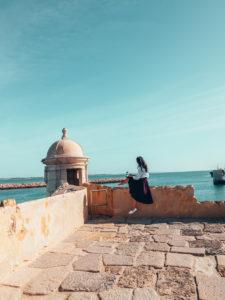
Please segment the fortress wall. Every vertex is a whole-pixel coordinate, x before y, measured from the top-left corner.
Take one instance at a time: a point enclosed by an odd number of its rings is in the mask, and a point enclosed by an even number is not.
[[[154,202],[152,205],[147,205],[139,203],[137,205],[139,211],[135,213],[135,217],[174,217],[207,218],[225,218],[225,201],[214,201],[198,202],[194,195],[194,188],[191,186],[159,186],[155,187],[151,187],[151,190]],[[104,215],[107,210],[107,215],[128,217],[128,213],[132,206],[133,199],[131,197],[127,188],[120,187],[112,188],[108,188],[109,197],[108,205],[107,207],[99,205],[99,201],[102,195],[100,197],[101,191],[106,187],[102,186],[98,186],[99,192],[99,197],[93,198],[93,207],[92,211],[94,215]],[[90,190],[97,188],[92,184],[88,189],[90,195]]]
[[[10,206],[0,207],[0,277],[7,275],[7,272],[12,270],[16,265],[28,260],[32,259],[42,250],[47,247],[55,244],[66,237],[74,231],[74,229],[83,225],[87,218],[88,213],[87,208],[87,191],[85,187],[81,190],[77,191],[33,201],[26,202],[21,204]]]

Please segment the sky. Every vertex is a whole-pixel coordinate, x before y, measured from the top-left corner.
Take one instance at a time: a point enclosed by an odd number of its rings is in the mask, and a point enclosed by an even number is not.
[[[146,159],[152,172],[199,170],[210,170],[218,165],[225,166],[225,42],[224,36],[225,24],[225,0],[191,0],[187,1],[173,0],[53,0],[0,0],[0,177],[42,176],[44,167],[40,160],[45,157],[50,145],[61,137],[62,127],[68,127],[69,137],[83,146],[86,155],[90,157],[89,174],[134,172],[136,168],[135,156],[141,155]]]

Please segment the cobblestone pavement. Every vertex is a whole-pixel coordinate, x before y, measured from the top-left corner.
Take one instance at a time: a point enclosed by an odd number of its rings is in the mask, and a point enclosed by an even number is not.
[[[7,278],[1,281],[0,290],[0,300],[36,300],[40,299],[47,300],[141,300],[181,300],[185,299],[218,300],[225,300],[225,224],[199,221],[148,220],[138,219],[117,220],[100,218],[91,221],[80,228],[59,244],[30,263],[17,270]]]

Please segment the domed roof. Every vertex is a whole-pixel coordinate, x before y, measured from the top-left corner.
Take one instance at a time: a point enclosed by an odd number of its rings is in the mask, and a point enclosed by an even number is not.
[[[60,158],[67,157],[77,157],[79,158],[84,157],[84,154],[81,146],[77,143],[69,139],[68,140],[67,134],[68,132],[66,128],[65,128],[62,130],[63,134],[62,138],[58,141],[54,142],[50,147],[47,153],[47,158],[46,156],[45,160]]]

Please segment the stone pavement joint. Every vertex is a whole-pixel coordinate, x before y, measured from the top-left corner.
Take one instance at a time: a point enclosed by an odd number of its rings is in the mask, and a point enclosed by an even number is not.
[[[0,300],[115,300],[194,300],[220,300],[225,299],[225,228],[224,222],[214,222],[182,220],[172,220],[127,218],[127,222],[123,217],[119,220],[101,217],[90,221],[57,245],[53,247],[33,261],[17,267],[5,278],[0,279]]]

